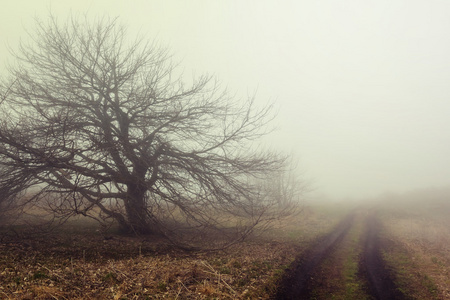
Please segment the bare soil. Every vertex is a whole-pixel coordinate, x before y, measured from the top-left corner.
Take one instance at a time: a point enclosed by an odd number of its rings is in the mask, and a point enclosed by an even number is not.
[[[367,214],[360,211],[349,214],[331,233],[320,239],[298,257],[294,262],[286,271],[282,279],[274,299],[318,299],[317,295],[313,295],[313,290],[317,290],[318,283],[331,282],[330,278],[325,279],[320,277],[338,277],[342,269],[329,267],[325,268],[322,266],[332,261],[333,253],[340,247],[343,240],[353,226],[357,226],[354,221],[356,214]],[[370,212],[365,219],[363,235],[360,240],[363,244],[361,248],[363,249],[359,256],[359,280],[365,288],[367,294],[365,299],[406,299],[396,286],[393,279],[391,272],[387,267],[382,257],[382,250],[383,246],[379,236],[380,225],[377,220],[374,214]],[[323,289],[330,289],[324,299],[328,299],[333,293],[332,289],[337,287],[331,287],[321,284],[321,295],[326,295],[328,291],[323,291]],[[329,270],[327,272],[318,272],[320,268]]]

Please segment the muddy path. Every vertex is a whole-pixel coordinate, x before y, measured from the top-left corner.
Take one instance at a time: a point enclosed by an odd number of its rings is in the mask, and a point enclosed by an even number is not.
[[[366,231],[363,239],[364,245],[363,254],[360,263],[360,271],[368,282],[369,292],[375,299],[385,300],[392,299],[405,299],[402,293],[400,293],[392,279],[393,277],[390,271],[387,267],[382,257],[382,244],[379,237],[380,224],[374,213],[371,213],[366,220]]]
[[[354,219],[354,214],[350,214],[342,221],[338,225],[333,231],[315,243],[300,256],[293,263],[286,271],[278,291],[274,299],[308,299],[310,291],[310,278],[315,270],[333,249],[345,236],[351,227]]]
[[[382,246],[379,236],[380,225],[377,220],[375,214],[364,211],[355,211],[344,218],[331,233],[321,238],[297,258],[286,271],[282,279],[274,299],[307,299],[316,298],[312,296],[313,289],[317,289],[317,276],[327,276],[317,271],[333,253],[341,246],[342,242],[353,226],[364,226],[362,237],[360,238],[361,248],[358,264],[359,268],[358,275],[360,281],[364,283],[365,291],[367,295],[367,299],[405,299],[405,297],[400,293],[395,285],[391,275],[382,258]],[[356,224],[355,217],[364,218],[364,222]],[[328,291],[322,291],[325,295]]]

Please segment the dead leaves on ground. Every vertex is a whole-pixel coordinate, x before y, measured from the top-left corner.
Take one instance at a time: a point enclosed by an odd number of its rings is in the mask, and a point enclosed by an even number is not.
[[[228,299],[267,299],[273,291],[276,279],[282,268],[290,263],[296,254],[296,248],[291,244],[264,241],[243,243],[224,252],[202,253],[187,253],[175,250],[158,242],[151,242],[138,239],[119,237],[106,241],[94,236],[80,236],[66,237],[53,236],[50,238],[24,241],[11,239],[0,244],[0,298],[11,299],[209,299],[213,298]]]

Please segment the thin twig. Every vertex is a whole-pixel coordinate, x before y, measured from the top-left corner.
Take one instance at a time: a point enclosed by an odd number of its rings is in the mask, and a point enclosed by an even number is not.
[[[1,291],[0,292],[2,292],[7,298],[8,299],[13,299],[9,297],[5,292]]]
[[[200,262],[214,273],[207,272],[205,273],[209,273],[217,276],[218,277],[218,281],[219,287],[220,289],[220,283],[224,283],[226,287],[232,291],[235,295],[237,292],[222,278],[220,272],[216,271],[210,264],[204,261],[202,261]]]
[[[177,300],[179,295],[180,295],[182,288],[183,287],[180,287],[176,295],[175,300]]]
[[[55,272],[48,268],[38,263],[37,264],[38,266],[43,268],[50,272],[50,274],[55,276],[63,280],[66,280],[63,277],[55,273]]]

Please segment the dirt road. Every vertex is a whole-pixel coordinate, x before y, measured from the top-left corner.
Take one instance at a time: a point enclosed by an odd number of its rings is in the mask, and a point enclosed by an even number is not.
[[[274,299],[326,299],[331,295],[333,295],[333,291],[325,291],[330,286],[322,283],[327,280],[320,277],[334,276],[332,273],[323,271],[323,265],[335,263],[337,259],[335,254],[343,245],[343,241],[354,226],[365,226],[362,230],[362,235],[358,242],[361,250],[358,256],[358,280],[363,283],[364,288],[364,298],[369,299],[406,299],[398,290],[393,281],[390,273],[386,267],[381,254],[382,245],[378,235],[380,227],[374,214],[361,211],[355,211],[350,214],[340,222],[332,232],[320,239],[298,257],[286,271]],[[321,289],[320,294],[321,296],[313,295],[317,289]],[[362,221],[355,225],[355,217]]]

